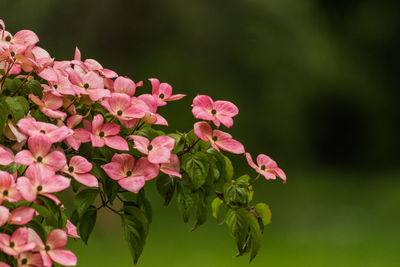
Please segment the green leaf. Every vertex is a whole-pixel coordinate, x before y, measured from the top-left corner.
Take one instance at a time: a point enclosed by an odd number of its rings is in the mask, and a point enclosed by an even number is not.
[[[261,246],[263,237],[261,229],[257,219],[253,213],[249,212],[248,215],[249,220],[250,236],[250,245],[251,249],[250,258],[250,262],[252,261],[257,254]]]
[[[15,92],[15,91],[19,86],[21,83],[22,82],[18,79],[16,79],[6,78],[4,85],[6,89],[7,89],[11,92]]]
[[[15,173],[22,165],[17,164],[15,163],[11,163],[11,164],[4,166],[0,166],[0,170],[6,171],[10,173],[11,174]]]
[[[224,188],[224,196],[225,200],[231,204],[241,206],[248,203],[249,195],[248,183],[243,180],[239,180],[233,181],[229,183],[225,183]]]
[[[97,189],[86,189],[81,191],[76,195],[76,196],[74,200],[74,205],[79,215],[82,216],[88,208],[91,204],[92,205],[96,198],[99,192]]]
[[[43,224],[34,219],[30,221],[26,226],[32,229],[41,237],[42,241],[45,241],[47,236],[47,232],[44,227]]]
[[[161,175],[156,181],[156,186],[158,191],[164,199],[164,205],[168,205],[170,202],[172,198],[175,191],[176,185],[174,179],[166,175]]]
[[[175,139],[175,145],[173,151],[172,149],[172,153],[176,154],[180,152],[184,149],[185,143],[181,135],[176,133],[171,133],[167,135]]]
[[[199,227],[200,225],[204,224],[207,218],[208,209],[208,205],[206,197],[204,192],[200,191],[199,190],[197,194],[196,213],[196,223],[192,229],[190,230],[193,231]]]
[[[8,112],[7,107],[3,99],[2,101],[1,99],[0,104],[0,138],[4,130],[5,125],[7,121],[8,116]]]
[[[264,225],[266,225],[270,224],[272,215],[271,211],[268,205],[264,203],[258,203],[254,208],[257,214],[261,219]]]
[[[35,202],[32,202],[32,208],[34,208],[41,216],[45,218],[51,216],[51,214],[50,210],[46,207]]]
[[[242,253],[245,249],[246,242],[249,223],[248,218],[247,212],[243,209],[229,209],[225,218],[225,222],[228,228],[230,235],[235,239],[237,247],[239,251],[239,253]]]
[[[124,236],[129,246],[130,251],[132,255],[134,264],[136,264],[143,250],[146,240],[148,233],[149,227],[149,223],[143,211],[136,207],[132,206],[124,206],[124,213],[122,216],[122,223],[124,231]]]
[[[82,216],[81,219],[80,223],[78,226],[78,231],[81,238],[84,243],[87,244],[89,238],[93,230],[96,223],[97,215],[97,211],[96,207],[92,206],[90,206]]]
[[[7,104],[9,110],[12,115],[15,122],[19,121],[21,119],[28,113],[29,109],[29,104],[25,97],[20,96],[17,96],[13,97],[7,97],[5,100]]]
[[[190,217],[194,210],[194,204],[195,202],[191,193],[185,187],[184,189],[182,185],[178,187],[177,198],[177,202],[179,210],[182,216],[185,223],[187,223],[188,222]]]
[[[182,167],[186,172],[188,174],[191,181],[195,189],[197,189],[201,187],[205,182],[209,171],[209,163],[208,158],[204,153],[198,152],[199,153],[191,154],[185,154],[182,159]]]
[[[212,201],[211,205],[212,211],[212,216],[218,221],[219,221],[218,217],[219,211],[221,204],[223,204],[223,201],[218,197],[217,197]]]
[[[228,157],[224,156],[225,164],[225,170],[224,177],[225,181],[229,181],[232,180],[234,172],[233,166],[231,161]]]
[[[43,89],[39,81],[35,80],[28,80],[24,85],[24,87],[27,91],[28,93],[32,93],[36,96],[40,98],[42,98],[43,94]]]
[[[233,167],[231,162],[229,158],[225,156],[220,152],[214,149],[215,148],[211,148],[207,150],[207,154],[211,157],[215,159],[215,163],[218,170],[219,170],[220,176],[219,174],[219,179],[223,179],[225,181],[231,181],[233,177]]]

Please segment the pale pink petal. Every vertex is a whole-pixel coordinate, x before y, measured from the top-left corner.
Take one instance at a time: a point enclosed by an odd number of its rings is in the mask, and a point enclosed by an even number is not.
[[[135,94],[136,86],[134,82],[131,79],[123,77],[119,77],[115,80],[114,85],[114,91],[118,93],[122,93],[127,95],[132,96]]]
[[[53,68],[49,67],[46,68],[42,70],[42,71],[38,73],[38,76],[43,79],[50,82],[56,82],[58,81],[58,77],[56,72]]]
[[[257,169],[258,167],[254,162],[252,158],[250,153],[246,153],[246,155],[245,153],[246,159],[248,163],[253,169]]]
[[[75,179],[76,180],[82,184],[83,184],[89,187],[98,187],[98,181],[96,177],[91,174],[87,173],[83,173],[85,174],[74,174],[72,175]]]
[[[85,116],[79,115],[74,115],[70,117],[67,120],[67,124],[68,128],[74,128],[81,123],[84,117]]]
[[[79,129],[74,129],[74,132],[73,137],[83,143],[90,142],[90,132],[87,130],[83,128],[77,128]]]
[[[14,42],[17,43],[22,44],[26,46],[30,45],[34,45],[39,42],[39,38],[38,37],[33,31],[27,30],[22,30],[15,33],[15,35],[13,37]]]
[[[171,150],[170,150],[167,148],[162,147],[157,149],[152,149],[149,153],[148,158],[149,162],[156,164],[165,163],[167,163],[169,160],[171,154]]]
[[[129,151],[129,147],[127,141],[123,138],[120,136],[109,136],[103,138],[105,142],[106,145],[112,148],[123,151]]]
[[[129,154],[115,154],[112,158],[112,162],[117,162],[121,164],[124,171],[127,170],[133,170],[135,164],[135,160],[133,156]]]
[[[173,95],[169,97],[166,99],[164,100],[167,101],[173,101],[178,100],[186,96],[185,94],[177,94]]]
[[[216,119],[214,120],[213,121],[216,126],[219,127],[220,123],[221,123],[228,128],[232,127],[233,125],[233,119],[231,117],[223,115],[216,115]]]
[[[136,176],[138,177],[130,178],[125,178],[118,181],[121,187],[127,190],[136,194],[137,194],[144,185],[145,184],[145,180],[144,177],[140,176]]]
[[[180,173],[180,164],[178,156],[172,153],[169,161],[170,162],[161,164],[160,171],[161,171],[171,177],[177,177],[181,178],[182,175]]]
[[[149,81],[151,82],[152,86],[152,93],[153,95],[157,95],[158,97],[159,93],[159,89],[160,83],[158,79],[154,78],[150,78]]]
[[[0,165],[8,165],[14,161],[13,157],[10,153],[0,146]]]
[[[73,156],[70,161],[69,164],[69,166],[74,168],[74,173],[86,173],[92,170],[92,165],[86,158],[79,156]]]
[[[67,115],[66,113],[61,111],[55,110],[50,109],[45,107],[40,107],[40,111],[48,117],[51,118],[56,119],[60,119],[58,120],[64,121],[66,119]]]
[[[36,96],[32,94],[29,94],[29,99],[37,105],[40,106],[45,106],[44,102],[41,100]]]
[[[228,101],[215,101],[213,105],[213,108],[217,111],[216,116],[221,115],[232,117],[237,115],[239,111],[237,107],[232,103]]]
[[[31,182],[29,178],[25,177],[21,177],[17,179],[17,188],[24,199],[31,202],[35,200],[36,200],[36,191]]]
[[[107,123],[103,125],[101,129],[101,132],[103,132],[105,136],[109,136],[116,135],[120,132],[120,126],[118,124],[114,123]]]
[[[105,140],[101,138],[98,136],[91,134],[90,136],[92,143],[93,146],[96,147],[103,147],[105,143]]]
[[[75,71],[71,68],[67,68],[66,71],[68,73],[68,77],[71,83],[75,85],[82,86],[83,86],[84,83],[80,75]]]
[[[54,95],[50,93],[43,96],[42,100],[45,104],[46,107],[54,110],[59,109],[63,104],[62,98],[58,96]]]
[[[80,238],[80,237],[77,232],[77,227],[69,220],[67,220],[66,227],[68,236],[75,238]]]
[[[23,165],[31,165],[35,160],[35,159],[32,154],[29,150],[23,150],[16,154],[15,158],[15,162],[18,164]]]
[[[43,164],[44,164],[50,168],[55,171],[58,171],[64,168],[67,163],[67,161],[64,153],[63,153],[59,151],[54,151],[50,153],[45,157],[43,159]]]
[[[0,207],[0,227],[4,225],[7,222],[10,215],[9,209],[7,207],[1,206]]]
[[[147,147],[148,147],[150,143],[148,139],[144,137],[136,135],[130,135],[129,138],[130,139],[134,141],[134,148],[138,150],[142,153],[147,155],[148,153]]]
[[[92,121],[92,133],[94,134],[98,134],[100,131],[103,125],[104,121],[103,115],[99,114],[95,116]]]
[[[34,135],[28,139],[28,146],[34,157],[42,156],[43,157],[47,155],[52,145],[52,144],[49,138],[45,135]]]
[[[51,250],[64,247],[67,243],[68,239],[67,233],[63,230],[59,229],[54,229],[56,230],[51,231],[48,236],[46,241],[46,245],[50,246]]]
[[[34,215],[35,211],[33,208],[27,207],[21,207],[14,209],[11,213],[10,222],[11,224],[22,225],[26,224],[30,221],[31,221]]]
[[[170,150],[172,150],[174,147],[175,143],[175,139],[171,138],[173,137],[165,136],[159,136],[155,138],[151,141],[151,144],[153,147],[154,148],[164,147]]]
[[[198,122],[194,124],[194,133],[202,140],[206,142],[209,142],[212,138],[212,136],[213,132],[211,126],[206,122]]]
[[[101,166],[103,169],[111,179],[118,180],[122,179],[126,177],[126,175],[123,170],[121,163],[117,162],[111,162],[107,164]]]
[[[262,167],[260,166],[265,166],[266,169],[268,169],[272,168],[277,167],[277,163],[274,161],[268,156],[264,154],[261,154],[257,156],[257,163],[260,168]]]
[[[132,172],[132,177],[138,176],[142,176],[146,179],[144,180],[150,180],[154,178],[158,175],[159,171],[159,165],[157,164],[150,163],[147,158],[139,158]]]
[[[107,97],[111,97],[111,94],[109,90],[105,89],[88,89],[87,91],[91,100],[93,101],[97,101],[103,98]]]
[[[71,180],[63,176],[59,175],[55,175],[53,176],[48,176],[43,179],[43,185],[42,183],[43,191],[43,192],[48,193],[53,193],[62,191],[69,187]]]
[[[65,126],[62,126],[48,133],[47,134],[47,135],[50,139],[51,142],[56,143],[60,142],[67,138],[68,137],[73,135],[75,131]]]

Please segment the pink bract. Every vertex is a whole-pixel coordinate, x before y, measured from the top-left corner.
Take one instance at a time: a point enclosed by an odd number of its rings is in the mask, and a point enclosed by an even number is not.
[[[275,161],[274,161],[269,157],[267,155],[261,154],[257,156],[257,164],[254,163],[250,154],[251,153],[246,153],[246,158],[249,165],[259,173],[264,176],[266,180],[272,179],[276,179],[276,176],[280,177],[284,182],[285,184],[286,180],[286,176],[282,169],[280,169]]]
[[[134,141],[134,148],[146,155],[148,155],[149,162],[156,164],[164,163],[168,163],[170,158],[172,149],[174,148],[175,140],[168,136],[159,136],[155,138],[150,142],[147,138],[141,136],[135,135],[130,135],[129,138]]]

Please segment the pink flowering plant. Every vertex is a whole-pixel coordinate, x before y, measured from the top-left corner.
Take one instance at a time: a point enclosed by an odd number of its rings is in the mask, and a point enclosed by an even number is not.
[[[235,105],[227,101],[216,101],[205,95],[197,95],[193,100],[192,112],[197,121],[189,132],[167,133],[168,120],[159,113],[169,102],[184,98],[184,94],[173,94],[173,88],[167,83],[160,83],[158,79],[149,79],[152,90],[143,89],[143,94],[137,94],[137,88],[143,86],[143,82],[137,82],[104,68],[94,59],[83,59],[77,47],[73,60],[57,61],[38,45],[39,39],[33,31],[25,30],[12,34],[5,30],[4,21],[0,21],[0,267],[7,266],[75,266],[78,260],[73,252],[65,248],[69,239],[79,239],[87,243],[96,222],[97,214],[100,209],[107,209],[121,219],[126,240],[136,264],[144,246],[152,218],[150,205],[144,191],[149,182],[155,184],[166,206],[175,198],[184,222],[194,221],[193,230],[205,222],[209,211],[216,220],[226,225],[237,246],[238,256],[249,253],[252,261],[260,248],[264,226],[270,223],[271,213],[267,203],[252,203],[255,181],[262,175],[267,181],[279,177],[285,182],[286,176],[273,160],[265,155],[258,155],[255,162],[244,146],[227,132],[234,123],[233,119],[239,112]],[[228,154],[242,154],[256,175],[235,176]],[[73,198],[73,205],[63,202],[69,198]]]

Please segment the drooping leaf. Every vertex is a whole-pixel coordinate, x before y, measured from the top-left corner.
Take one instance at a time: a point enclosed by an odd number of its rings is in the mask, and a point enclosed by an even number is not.
[[[249,212],[247,213],[248,217],[250,233],[249,240],[251,249],[250,256],[250,263],[258,253],[259,250],[261,246],[263,236],[262,233],[258,220],[253,213]]]
[[[30,92],[31,93],[40,98],[42,98],[43,94],[43,89],[41,86],[40,82],[36,80],[29,80],[25,82],[24,87],[29,95]]]
[[[201,187],[205,182],[209,171],[209,163],[208,158],[204,153],[198,152],[199,153],[191,154],[185,154],[182,158],[182,168],[185,170],[189,177],[195,189],[197,189]]]
[[[149,223],[143,211],[136,207],[132,206],[124,206],[124,213],[122,216],[122,223],[124,231],[124,237],[128,244],[130,251],[132,255],[134,264],[137,264],[139,258],[143,250],[146,240],[149,228]]]
[[[171,178],[166,175],[161,175],[156,181],[156,186],[158,191],[164,199],[164,205],[168,205],[170,202],[172,198],[175,191],[176,185],[174,179]]]
[[[96,223],[97,215],[97,210],[95,206],[90,206],[85,212],[82,216],[81,219],[80,223],[78,226],[78,232],[83,242],[86,244],[88,243],[88,240],[93,230]]]
[[[254,208],[257,214],[261,219],[264,225],[266,225],[270,224],[272,215],[271,211],[268,205],[264,203],[258,203]]]
[[[190,217],[194,210],[195,205],[195,202],[191,193],[185,188],[181,185],[178,187],[177,196],[177,202],[179,210],[182,216],[185,223],[187,223],[188,222]]]
[[[83,215],[90,205],[92,205],[96,198],[99,193],[100,192],[96,189],[87,189],[80,191],[76,196],[74,200],[74,205],[79,215],[81,216]]]
[[[248,183],[242,180],[234,180],[232,181],[224,184],[224,197],[226,201],[234,205],[238,205],[240,206],[245,205],[248,203],[249,193]]]
[[[225,218],[225,222],[232,237],[235,239],[237,247],[240,253],[244,252],[245,248],[249,224],[247,211],[243,209],[229,209],[227,213]]]
[[[204,224],[207,218],[208,208],[207,198],[206,197],[204,192],[203,191],[199,191],[197,192],[196,205],[196,222],[194,226],[194,227],[190,230],[193,231],[199,227],[200,225]]]
[[[218,218],[219,210],[222,203],[223,205],[223,201],[218,197],[217,197],[212,201],[211,205],[212,209],[212,215],[218,222],[219,220]]]

